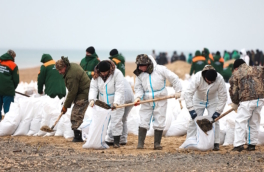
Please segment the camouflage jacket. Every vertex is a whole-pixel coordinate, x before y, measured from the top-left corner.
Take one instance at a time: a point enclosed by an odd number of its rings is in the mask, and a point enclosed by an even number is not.
[[[234,71],[229,81],[230,85],[230,89],[229,90],[231,99],[233,103],[238,104],[240,102],[254,100],[260,98],[264,98],[264,68],[259,66],[255,67],[248,66],[247,64],[243,64],[237,69],[239,70]]]

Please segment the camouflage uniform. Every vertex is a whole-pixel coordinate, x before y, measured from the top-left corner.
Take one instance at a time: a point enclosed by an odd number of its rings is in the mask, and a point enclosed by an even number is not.
[[[80,126],[83,120],[85,112],[88,106],[88,97],[90,85],[90,80],[88,76],[85,72],[78,64],[72,63],[69,62],[68,58],[66,58],[62,57],[61,60],[57,61],[56,64],[56,68],[59,69],[64,68],[62,67],[67,67],[65,73],[63,77],[65,81],[65,84],[69,92],[68,91],[67,97],[64,103],[64,107],[66,108],[70,108],[72,103],[74,102],[74,108],[73,106],[71,117],[72,129],[75,130]]]
[[[235,120],[235,130],[234,147],[243,146],[245,143],[245,139],[246,133],[248,133],[247,140],[247,144],[251,146],[255,146],[258,141],[258,131],[260,123],[260,112],[264,103],[264,69],[261,67],[253,67],[249,66],[245,63],[239,66],[233,73],[229,81],[230,85],[230,90],[229,88],[230,95],[232,102],[239,105],[238,110],[237,109],[238,114]],[[248,132],[245,131],[248,129]]]

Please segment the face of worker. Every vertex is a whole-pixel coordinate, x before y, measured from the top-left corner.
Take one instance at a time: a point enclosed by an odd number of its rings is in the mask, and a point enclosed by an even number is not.
[[[61,69],[58,69],[58,72],[62,75],[64,75],[66,70],[66,67],[65,67]]]
[[[100,72],[100,74],[104,77],[108,75],[109,71],[105,71],[107,72]]]
[[[139,69],[144,72],[146,71],[148,66],[146,65],[142,66],[139,66]]]
[[[87,52],[86,51],[86,56],[90,56],[91,54]]]
[[[215,81],[209,81],[206,77],[205,80],[209,85],[213,83]]]

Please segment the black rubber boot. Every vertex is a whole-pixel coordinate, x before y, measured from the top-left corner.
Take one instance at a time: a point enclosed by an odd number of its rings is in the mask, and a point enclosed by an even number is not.
[[[73,142],[83,142],[82,136],[82,132],[78,130],[74,130],[74,137],[72,141]]]
[[[120,136],[113,136],[114,138],[114,143],[113,147],[115,148],[119,148],[121,146],[119,144],[120,140]]]
[[[235,147],[231,150],[234,151],[242,152],[240,151],[244,150],[244,146],[242,145]]]
[[[163,130],[154,130],[154,150],[162,150],[162,147],[160,145],[162,137]]]
[[[109,146],[113,146],[115,144],[113,142],[109,142],[105,141],[105,143]]]
[[[219,151],[220,150],[219,147],[219,143],[215,143],[214,146],[213,151]]]
[[[249,144],[246,150],[249,151],[255,151],[255,145],[251,145]]]
[[[138,135],[138,144],[137,149],[144,149],[144,142],[146,137],[147,129],[139,127],[139,128],[138,132],[139,130]]]

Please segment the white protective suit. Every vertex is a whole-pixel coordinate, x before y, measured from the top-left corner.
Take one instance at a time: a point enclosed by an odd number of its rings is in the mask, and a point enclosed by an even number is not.
[[[97,79],[92,79],[90,86],[89,96],[89,100],[96,100],[97,98],[98,92],[99,94],[99,100],[100,100],[110,105],[114,103],[118,104],[119,105],[124,104],[124,78],[122,72],[116,68],[115,67],[114,73],[109,76],[105,83],[101,77],[95,78]],[[112,131],[113,136],[120,136],[122,135],[123,125],[122,119],[124,114],[124,108],[118,108],[118,109],[111,111],[111,125],[110,127]]]
[[[123,127],[122,134],[120,139],[120,143],[122,144],[127,143],[128,128],[127,127],[127,118],[130,112],[133,107],[134,106],[127,106],[129,107],[125,107],[123,118],[122,117]],[[131,86],[125,78],[124,80],[124,84],[125,100],[125,104],[133,102],[134,98],[133,90],[132,90]],[[112,133],[111,127],[110,127],[107,132],[107,134],[105,140],[110,143],[114,142],[114,139]]]
[[[246,132],[247,130],[247,144],[256,145],[257,145],[258,139],[258,134],[260,122],[260,114],[261,110],[264,105],[264,99],[257,99],[255,100],[241,102],[240,101],[237,113],[238,112],[237,118],[235,120],[235,130],[234,147],[237,147],[245,144]]]
[[[184,95],[186,106],[187,107],[189,111],[195,110],[197,114],[197,116],[203,116],[204,110],[207,109],[208,111],[208,116],[212,117],[215,112],[217,112],[221,114],[226,104],[227,98],[227,92],[224,79],[223,78],[218,72],[217,75],[216,81],[209,85],[204,79],[202,75],[202,71],[200,71],[195,74],[192,78],[192,80]],[[196,135],[196,125],[193,119],[191,119],[189,123],[189,127],[187,130],[187,139]],[[215,122],[215,143],[220,143],[220,130],[219,121]],[[204,71],[207,66],[206,65],[203,71]]]
[[[240,58],[244,60],[245,61],[247,65],[249,65],[250,59],[248,55],[247,54],[245,49],[241,49],[240,52]]]
[[[144,100],[167,96],[166,79],[173,85],[175,92],[181,92],[182,88],[180,81],[177,75],[168,69],[164,66],[158,65],[151,55],[147,55],[151,60],[153,64],[153,72],[150,74],[146,72],[142,72],[136,78],[135,85],[134,89],[136,98],[140,98]],[[140,123],[139,127],[149,129],[150,125],[150,121],[153,114],[153,126],[154,130],[163,130],[165,127],[166,114],[167,106],[167,100],[163,100],[161,101],[141,104],[141,107],[139,112],[140,118]]]

